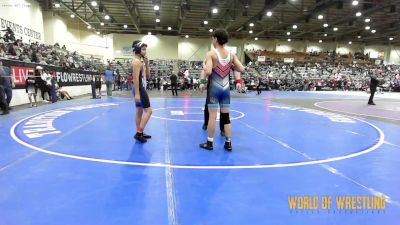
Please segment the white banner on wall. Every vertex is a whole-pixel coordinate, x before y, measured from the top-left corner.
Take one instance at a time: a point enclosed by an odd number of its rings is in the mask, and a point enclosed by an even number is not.
[[[293,63],[294,62],[294,58],[284,58],[284,63]]]
[[[123,47],[122,50],[122,55],[127,56],[132,56],[133,55],[133,51],[132,47]]]
[[[225,48],[229,51],[234,54],[237,54],[237,47],[231,46],[226,46]]]
[[[266,60],[266,56],[258,56],[258,57],[257,61],[261,62],[265,62]]]
[[[44,42],[43,27],[43,20],[42,11],[40,7],[38,2],[33,0],[0,0],[0,29],[4,30],[9,26],[13,31],[17,40],[22,38],[23,42]]]

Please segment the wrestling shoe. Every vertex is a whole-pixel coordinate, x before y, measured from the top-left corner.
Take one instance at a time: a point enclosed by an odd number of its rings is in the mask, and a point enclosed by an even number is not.
[[[208,142],[198,145],[202,148],[208,150],[213,150],[213,142],[209,141],[206,141]]]

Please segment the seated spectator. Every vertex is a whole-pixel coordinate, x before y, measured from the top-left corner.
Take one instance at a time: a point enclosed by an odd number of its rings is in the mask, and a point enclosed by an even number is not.
[[[69,100],[73,99],[67,91],[63,89],[61,85],[58,86],[57,84],[58,88],[58,91],[60,95],[61,99],[67,98],[65,99]]]

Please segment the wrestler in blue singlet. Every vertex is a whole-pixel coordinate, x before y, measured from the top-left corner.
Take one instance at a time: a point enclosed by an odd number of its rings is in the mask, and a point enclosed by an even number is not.
[[[228,54],[227,58],[222,59],[218,51],[214,50],[217,56],[218,60],[216,66],[212,69],[212,73],[209,77],[209,85],[207,90],[209,98],[207,99],[207,103],[209,108],[230,108],[230,84],[229,75],[232,69],[232,64],[231,53]]]

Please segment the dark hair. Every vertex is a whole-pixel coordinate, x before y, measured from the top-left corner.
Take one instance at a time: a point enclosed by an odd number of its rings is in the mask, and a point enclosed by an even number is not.
[[[212,37],[213,37],[217,38],[217,42],[221,45],[223,45],[227,43],[229,38],[229,36],[228,32],[224,29],[218,29],[213,32]]]
[[[143,47],[147,47],[147,44],[146,44],[139,40],[137,40],[133,42],[132,47],[134,53],[136,54],[140,54],[142,46]]]

